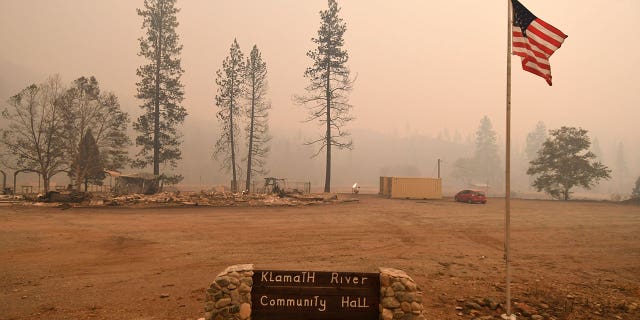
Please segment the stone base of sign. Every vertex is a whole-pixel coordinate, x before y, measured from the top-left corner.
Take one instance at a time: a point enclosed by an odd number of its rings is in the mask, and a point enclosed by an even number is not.
[[[380,268],[380,320],[426,320],[423,314],[422,293],[418,285],[403,271],[390,268]]]
[[[251,294],[253,282],[252,278],[254,269],[252,264],[245,264],[231,266],[217,276],[206,292],[205,320],[251,320]],[[380,268],[380,289],[379,320],[426,320],[423,314],[422,293],[418,285],[403,271],[390,268]]]
[[[206,292],[205,316],[205,320],[247,320],[251,318],[251,290],[253,282],[252,278],[253,274],[253,264],[245,264],[243,265],[236,265],[228,267],[225,271],[219,274]]]

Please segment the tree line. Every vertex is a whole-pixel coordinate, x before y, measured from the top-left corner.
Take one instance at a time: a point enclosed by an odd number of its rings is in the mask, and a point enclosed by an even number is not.
[[[547,131],[546,127],[543,122],[539,122],[534,130],[527,135],[526,144],[524,152],[529,165],[526,172],[530,177],[530,185],[538,191],[543,191],[555,199],[564,200],[570,200],[574,187],[581,187],[589,190],[596,186],[600,181],[610,179],[612,170],[599,161],[595,153],[591,151],[592,146],[588,131],[584,129],[564,126],[558,129]],[[502,187],[503,171],[501,164],[495,132],[488,117],[481,118],[479,129],[476,132],[476,141],[473,158],[458,158],[454,164],[453,176],[463,180],[468,184],[473,184],[474,181],[494,187]]]
[[[31,85],[10,98],[1,115],[9,124],[7,128],[0,129],[2,151],[0,160],[3,166],[14,170],[35,172],[42,177],[45,192],[49,192],[50,179],[61,172],[67,173],[76,189],[90,182],[100,184],[105,170],[119,170],[128,165],[135,168],[151,167],[155,176],[177,182],[183,178],[178,174],[169,174],[177,165],[182,156],[181,150],[182,136],[179,129],[189,113],[183,105],[184,93],[181,77],[184,73],[180,57],[182,46],[176,30],[178,26],[176,0],[145,0],[142,8],[136,10],[146,34],[139,39],[140,54],[147,62],[138,68],[137,94],[143,114],[134,121],[132,127],[137,133],[134,144],[140,149],[133,159],[128,156],[127,149],[132,143],[126,133],[129,121],[128,113],[122,111],[116,96],[110,92],[101,92],[96,77],[81,77],[65,88],[58,76],[52,77],[44,83]],[[228,54],[216,74],[217,92],[215,102],[221,133],[215,144],[213,155],[231,175],[233,193],[239,191],[238,178],[243,172],[246,177],[244,190],[248,190],[254,176],[267,174],[266,163],[270,142],[268,115],[271,105],[267,97],[268,85],[266,64],[256,44],[246,59],[235,38]],[[306,54],[313,63],[303,74],[311,83],[306,89],[307,94],[294,97],[296,102],[309,108],[309,121],[317,120],[324,129],[321,137],[307,143],[320,145],[316,154],[326,150],[325,192],[329,192],[331,183],[331,158],[332,146],[340,149],[353,147],[345,126],[351,120],[348,94],[353,84],[348,66],[348,53],[343,47],[346,24],[338,15],[340,10],[335,0],[328,0],[328,9],[320,11],[321,24],[317,36],[310,39],[318,46]],[[242,123],[247,152],[241,159],[239,152]],[[240,167],[243,161],[247,168]]]
[[[126,133],[129,120],[128,114],[122,111],[117,98],[112,92],[102,92],[95,77],[80,77],[66,88],[58,76],[49,78],[45,83],[30,85],[9,99],[7,107],[3,110],[2,115],[9,123],[8,128],[0,129],[5,152],[0,160],[4,166],[16,170],[36,172],[42,177],[45,192],[49,191],[50,180],[55,174],[66,172],[77,189],[89,182],[99,183],[104,177],[104,169],[116,170],[124,167],[128,160],[126,148],[132,143]]]
[[[222,68],[217,71],[218,94],[216,95],[217,117],[223,132],[216,142],[214,157],[222,162],[222,167],[231,173],[232,192],[238,191],[238,178],[242,173],[243,168],[239,165],[239,122],[244,122],[244,129],[247,146],[246,155],[243,159],[246,164],[246,182],[244,190],[248,191],[254,174],[266,174],[265,161],[269,151],[268,109],[272,108],[266,97],[268,87],[266,63],[262,59],[259,49],[255,44],[246,60],[236,38],[234,39],[228,55],[223,62]],[[307,52],[307,56],[312,60],[312,65],[306,69],[303,76],[311,82],[306,88],[306,94],[293,97],[295,102],[308,108],[309,116],[306,121],[316,121],[324,130],[318,138],[306,142],[307,145],[318,145],[317,152],[312,156],[317,156],[324,150],[326,155],[324,192],[331,192],[331,179],[332,147],[340,149],[351,149],[353,144],[345,127],[353,119],[350,113],[352,106],[348,102],[348,94],[352,88],[353,84],[347,64],[349,57],[344,47],[344,35],[347,25],[339,15],[340,9],[335,0],[328,0],[328,9],[320,12],[321,22],[317,37],[311,39],[317,47]]]

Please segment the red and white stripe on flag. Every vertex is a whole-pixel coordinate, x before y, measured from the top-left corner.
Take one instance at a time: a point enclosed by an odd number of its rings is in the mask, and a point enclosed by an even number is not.
[[[552,85],[552,79],[549,58],[562,44],[567,37],[563,32],[540,19],[536,18],[528,27],[524,34],[520,27],[514,26],[512,30],[513,46],[513,54],[522,57],[522,68],[545,79],[549,85]]]

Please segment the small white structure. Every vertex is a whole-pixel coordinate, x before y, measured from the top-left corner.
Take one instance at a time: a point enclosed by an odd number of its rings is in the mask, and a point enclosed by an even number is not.
[[[356,194],[360,193],[359,192],[360,187],[358,183],[356,181],[352,187],[352,193]]]

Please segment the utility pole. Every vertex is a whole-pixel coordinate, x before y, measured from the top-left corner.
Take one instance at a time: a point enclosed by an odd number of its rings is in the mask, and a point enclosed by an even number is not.
[[[440,172],[440,167],[441,159],[437,159],[438,175],[438,179],[442,178],[441,177]]]

